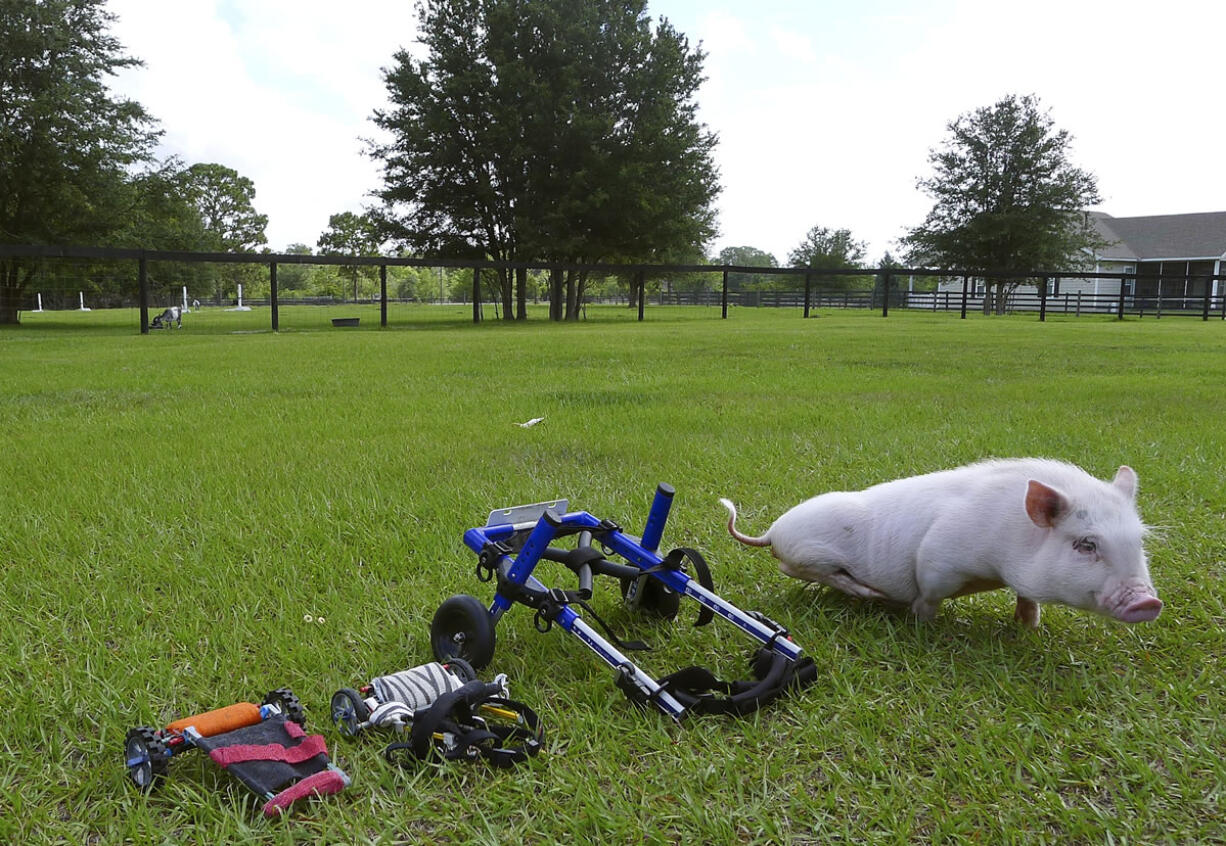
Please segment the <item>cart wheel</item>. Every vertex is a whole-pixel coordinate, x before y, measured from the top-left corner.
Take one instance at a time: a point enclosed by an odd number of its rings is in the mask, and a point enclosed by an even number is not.
[[[470,595],[454,595],[439,606],[431,625],[431,644],[435,659],[444,664],[455,658],[460,658],[476,669],[484,668],[492,659],[495,647],[495,631],[493,622],[487,609],[479,600]]]
[[[673,619],[677,616],[680,606],[680,595],[654,578],[641,576],[636,578],[620,578],[622,596],[629,604],[641,611],[667,619]],[[628,598],[630,587],[635,581],[639,581],[638,591],[632,603]]]
[[[460,679],[463,684],[478,679],[477,673],[469,662],[459,657],[452,657],[445,662],[444,666]]]
[[[270,692],[264,697],[263,704],[274,705],[278,707],[280,711],[288,720],[292,721],[305,728],[306,719],[304,709],[298,697],[288,688],[280,688]]]
[[[331,700],[331,714],[333,722],[342,734],[348,736],[355,736],[361,731],[361,726],[369,720],[370,710],[359,692],[351,688],[342,688],[335,692]]]
[[[142,790],[147,791],[151,790],[167,771],[169,762],[171,756],[165,744],[152,728],[138,727],[128,731],[125,740],[125,760],[129,776],[133,783]]]

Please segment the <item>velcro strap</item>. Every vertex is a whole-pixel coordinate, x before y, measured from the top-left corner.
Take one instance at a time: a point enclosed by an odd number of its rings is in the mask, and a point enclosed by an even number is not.
[[[748,714],[771,702],[789,689],[806,687],[816,679],[816,666],[812,658],[807,657],[794,661],[779,653],[764,648],[757,651],[749,662],[757,679],[727,682],[717,679],[710,671],[700,667],[689,667],[661,678],[657,683],[677,699],[687,710],[701,714]]]
[[[299,744],[293,747],[286,747],[276,743],[261,745],[241,744],[212,749],[209,753],[211,759],[221,767],[226,768],[233,764],[251,761],[275,761],[292,764],[300,763],[321,754],[327,754],[324,738],[320,735],[312,735],[307,737]]]
[[[684,561],[688,560],[694,567],[694,576],[701,586],[714,594],[714,588],[713,581],[709,567],[703,557],[696,549],[681,547],[671,551],[662,562],[662,566],[672,570],[680,569]],[[714,612],[705,605],[701,605],[697,619],[693,626],[698,627],[708,625],[714,618]]]
[[[340,771],[333,766],[300,780],[293,785],[277,794],[263,806],[263,814],[270,817],[279,816],[293,801],[312,795],[328,795],[338,793],[348,785],[348,778]]]

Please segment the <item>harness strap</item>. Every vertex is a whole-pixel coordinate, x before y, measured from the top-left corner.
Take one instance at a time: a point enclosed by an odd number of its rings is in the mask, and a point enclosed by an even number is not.
[[[312,795],[327,795],[337,793],[349,785],[350,780],[342,771],[330,765],[329,767],[300,780],[271,799],[262,807],[263,815],[271,817],[279,816],[293,801]]]
[[[651,647],[644,640],[623,640],[617,637],[610,626],[596,612],[586,601],[580,600],[575,602],[603,629],[610,642],[621,651],[650,651]]]
[[[755,680],[721,681],[705,668],[692,666],[660,678],[657,683],[674,697],[689,711],[700,714],[734,714],[740,716],[750,713],[773,701],[788,690],[804,688],[816,680],[816,664],[810,656],[794,661],[772,650],[763,648],[756,651],[750,659],[750,665],[755,676]],[[634,701],[640,701],[642,697],[629,696]]]
[[[687,559],[694,567],[694,576],[701,586],[714,594],[714,588],[713,581],[709,567],[702,555],[695,549],[684,547],[680,547],[671,551],[664,559],[661,566],[668,569],[679,570]],[[714,619],[714,612],[705,605],[701,605],[697,619],[694,626],[699,627],[707,625]]]
[[[301,763],[321,754],[327,754],[324,738],[320,735],[311,735],[304,738],[301,743],[292,747],[288,747],[278,744],[253,745],[241,744],[212,749],[209,753],[211,759],[221,767],[226,768],[233,764],[251,761],[276,761],[291,764]]]

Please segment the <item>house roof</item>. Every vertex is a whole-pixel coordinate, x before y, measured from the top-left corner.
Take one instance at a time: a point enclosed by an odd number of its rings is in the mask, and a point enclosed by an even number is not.
[[[1090,212],[1093,222],[1108,246],[1100,249],[1098,255],[1099,259],[1119,259],[1133,261],[1169,259],[1206,259],[1226,256],[1226,212],[1217,212],[1118,218],[1099,212]]]

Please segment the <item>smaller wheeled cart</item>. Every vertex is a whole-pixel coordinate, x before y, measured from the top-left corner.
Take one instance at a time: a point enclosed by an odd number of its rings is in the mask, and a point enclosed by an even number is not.
[[[480,681],[472,667],[463,659],[455,658],[445,663],[429,663],[376,678],[360,689],[341,688],[331,697],[331,717],[341,734],[352,737],[372,728],[390,729],[405,739],[388,745],[383,752],[388,761],[402,765],[432,758],[447,760],[485,760],[500,768],[522,763],[539,752],[545,735],[537,713],[520,702],[510,699],[506,674],[499,674],[490,684]]]

